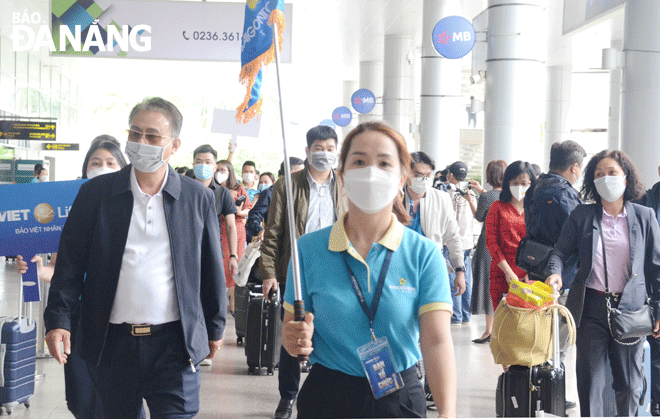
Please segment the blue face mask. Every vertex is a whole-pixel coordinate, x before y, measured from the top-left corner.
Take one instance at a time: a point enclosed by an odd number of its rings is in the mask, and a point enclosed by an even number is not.
[[[266,184],[261,184],[258,186],[258,190],[261,192],[262,192],[270,187],[270,185]]]
[[[206,180],[210,179],[213,175],[213,170],[215,166],[213,165],[201,164],[198,164],[194,165],[194,173],[196,178],[200,180]]]

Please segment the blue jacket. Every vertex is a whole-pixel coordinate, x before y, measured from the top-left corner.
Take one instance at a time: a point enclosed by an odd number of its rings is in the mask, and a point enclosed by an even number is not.
[[[572,186],[568,180],[558,174],[550,173],[543,173],[537,180],[534,186],[529,189],[525,195],[524,204],[526,231],[526,236],[534,240],[553,246],[557,243],[563,225],[570,214],[581,202],[578,191]],[[563,280],[565,289],[570,289],[572,282],[577,270],[577,258],[574,254],[568,261],[564,270]]]
[[[271,186],[265,190],[260,192],[259,198],[250,211],[246,223],[246,235],[248,243],[251,242],[252,237],[256,236],[263,228],[261,224],[263,220],[264,224],[267,220],[267,216],[272,194],[273,186]]]
[[[619,309],[634,310],[641,308],[646,301],[647,292],[650,297],[654,318],[658,319],[660,315],[660,228],[652,209],[626,201],[625,206],[627,212],[630,246],[631,276],[624,288],[619,305]],[[598,220],[602,215],[602,205],[591,204],[581,205],[572,212],[563,226],[559,239],[550,257],[548,267],[552,274],[562,274],[564,264],[570,255],[577,254],[579,258],[579,268],[572,285],[566,305],[574,317],[577,326],[579,327],[583,309],[586,283],[593,269],[593,256],[600,238],[600,232]]]
[[[133,194],[131,190],[129,165],[117,173],[97,177],[83,184],[71,208],[60,238],[57,262],[52,280],[44,317],[47,331],[58,328],[72,330],[71,312],[81,296],[81,334],[77,345],[82,358],[88,361],[98,363],[105,345],[110,316],[116,291],[133,208]],[[226,290],[218,222],[212,191],[196,180],[179,175],[169,166],[167,183],[163,190],[164,211],[169,233],[176,292],[186,348],[192,362],[196,364],[209,354],[208,341],[222,339],[225,324],[226,306]]]

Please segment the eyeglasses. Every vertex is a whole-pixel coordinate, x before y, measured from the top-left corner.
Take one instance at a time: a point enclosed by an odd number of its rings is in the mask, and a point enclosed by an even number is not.
[[[430,177],[433,175],[425,175],[421,173],[417,172],[414,172],[414,177],[419,178],[421,177],[424,181],[427,181],[432,178]]]
[[[150,133],[143,133],[135,130],[127,129],[126,131],[128,136],[128,140],[133,142],[137,142],[144,136],[146,140],[150,143],[161,143],[162,139],[169,138],[173,138],[170,136],[164,136],[156,134]]]

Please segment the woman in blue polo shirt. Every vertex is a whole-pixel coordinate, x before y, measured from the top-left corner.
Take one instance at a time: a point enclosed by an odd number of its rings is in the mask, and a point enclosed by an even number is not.
[[[425,395],[419,380],[417,365],[423,354],[428,381],[441,416],[456,417],[456,369],[450,327],[452,303],[445,261],[433,242],[404,227],[393,214],[404,220],[409,218],[397,195],[405,183],[411,159],[402,136],[383,122],[362,123],[348,135],[343,143],[339,175],[349,200],[349,211],[331,227],[304,236],[299,239],[299,251],[302,297],[308,314],[303,322],[293,322],[294,286],[290,268],[284,307],[283,345],[290,355],[309,354],[313,367],[299,394],[297,403],[299,418],[338,417],[426,417]]]

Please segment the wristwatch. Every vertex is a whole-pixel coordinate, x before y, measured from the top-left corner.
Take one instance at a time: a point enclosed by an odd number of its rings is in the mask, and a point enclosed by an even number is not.
[[[456,272],[465,272],[465,268],[463,267],[458,267],[454,269]]]
[[[230,258],[232,258],[232,257],[236,259],[239,259],[236,257],[238,256],[234,254],[230,254]]]

